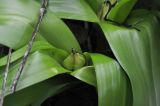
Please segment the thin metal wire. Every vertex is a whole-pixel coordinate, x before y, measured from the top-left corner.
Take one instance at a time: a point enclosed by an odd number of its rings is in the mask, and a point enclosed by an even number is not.
[[[12,84],[11,89],[11,93],[14,93],[16,89],[19,79],[23,70],[28,57],[30,52],[32,48],[33,43],[36,37],[37,33],[39,29],[39,27],[46,12],[47,7],[48,5],[48,1],[50,0],[42,0],[42,5],[41,6],[39,15],[37,23],[34,30],[32,34],[32,37],[28,44],[26,51],[21,62],[15,77]]]
[[[7,62],[5,70],[4,75],[2,86],[2,90],[0,98],[0,106],[3,106],[4,99],[6,88],[7,79],[9,70],[11,57],[12,53],[12,49],[10,48],[9,47],[8,55]]]

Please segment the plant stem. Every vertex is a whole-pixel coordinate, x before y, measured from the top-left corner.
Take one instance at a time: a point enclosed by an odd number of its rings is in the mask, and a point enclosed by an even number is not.
[[[23,70],[28,57],[30,52],[32,48],[33,43],[36,37],[37,33],[39,29],[39,27],[46,12],[47,7],[48,3],[48,0],[42,0],[42,5],[41,6],[39,15],[37,23],[32,34],[32,37],[28,44],[26,51],[21,62],[15,77],[12,84],[11,89],[11,93],[14,93],[16,89],[17,85],[18,82],[20,77]]]
[[[8,55],[7,62],[5,70],[4,75],[2,86],[2,90],[0,98],[0,106],[3,106],[4,99],[6,88],[7,79],[9,70],[11,57],[12,53],[12,49],[10,48],[9,47]]]

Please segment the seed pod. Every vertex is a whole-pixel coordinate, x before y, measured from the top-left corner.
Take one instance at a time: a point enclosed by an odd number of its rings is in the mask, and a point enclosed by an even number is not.
[[[62,64],[65,68],[69,70],[73,70],[74,68],[74,53],[72,53],[65,59],[64,60],[62,63]]]
[[[84,66],[86,62],[86,60],[84,56],[85,55],[83,55],[79,53],[75,53],[74,56],[75,60],[74,69],[78,69]]]
[[[84,55],[76,52],[74,51],[75,52],[71,51],[73,52],[65,59],[64,60],[62,63],[62,64],[65,68],[69,70],[73,70],[78,69],[82,67],[86,64],[86,60]]]

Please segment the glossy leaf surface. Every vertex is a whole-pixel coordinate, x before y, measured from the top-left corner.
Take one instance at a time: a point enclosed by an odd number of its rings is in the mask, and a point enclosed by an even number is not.
[[[51,96],[53,96],[66,90],[70,88],[71,88],[77,84],[77,82],[72,80],[68,78],[66,78],[62,76],[56,76],[56,77],[49,79],[39,83],[35,84],[32,86],[26,88],[17,92],[14,94],[6,96],[4,106],[28,106],[26,105],[40,106],[41,103],[45,101],[44,100]],[[23,99],[19,100],[19,99],[23,97]]]
[[[69,19],[80,20],[92,22],[98,22],[98,19],[95,13],[92,9],[88,4],[86,0],[50,0],[50,4],[49,9],[50,10],[56,14],[56,16],[57,16],[61,18]]]
[[[10,47],[14,49],[18,49],[26,45],[31,38],[32,33],[34,29],[35,24],[39,13],[40,3],[37,2],[32,0],[25,1],[23,0],[13,0],[15,1],[9,0],[1,0],[0,3],[0,33],[1,31],[0,38],[0,44]],[[72,33],[66,25],[67,24],[64,24],[62,20],[58,18],[52,13],[52,14],[48,12],[48,13],[44,20],[43,19],[42,27],[36,38],[38,39],[42,39],[42,36],[47,39],[47,41],[56,47],[66,50],[69,52],[71,51],[71,48],[73,48],[77,49],[77,51],[81,52],[80,46]],[[61,42],[65,39],[65,43]],[[63,32],[62,30],[63,28]]]
[[[97,88],[98,98],[98,106],[120,106],[130,106],[132,103],[132,93],[130,84],[129,80],[123,71],[118,63],[114,60],[106,56],[99,54],[90,54],[94,65],[94,70],[92,66],[85,67],[75,71],[75,72],[72,73],[72,75],[80,80],[85,82]]]
[[[129,28],[121,27],[105,23],[102,23],[101,26],[110,45],[115,55],[122,66],[128,75],[131,81],[133,93],[133,106],[159,106],[160,104],[160,100],[159,102],[160,96],[160,76],[159,78],[160,73],[159,68],[160,70],[160,55],[159,57],[160,51],[160,40],[159,36],[160,32],[159,27],[160,29],[160,25],[155,15],[148,11],[143,10],[137,11],[136,11],[132,13],[132,15],[128,21],[129,24],[133,25],[141,31],[137,31],[137,30],[133,28]]]
[[[130,85],[129,81],[127,77],[123,71],[118,63],[112,59],[100,54],[91,54],[91,57],[93,61],[94,67],[95,65],[95,70],[97,83],[98,101],[99,102],[98,105],[101,106],[128,106],[132,104],[132,97],[131,92]]]

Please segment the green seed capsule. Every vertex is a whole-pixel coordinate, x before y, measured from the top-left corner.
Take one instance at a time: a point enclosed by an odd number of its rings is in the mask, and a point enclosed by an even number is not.
[[[69,70],[73,70],[74,68],[74,54],[72,52],[62,63],[62,64],[65,68]]]
[[[84,55],[81,54],[76,52],[73,52],[65,59],[64,60],[62,63],[62,64],[65,68],[69,70],[73,70],[78,69],[82,67],[86,64],[86,60]]]
[[[74,56],[75,60],[74,69],[78,69],[84,66],[86,62],[84,55],[77,53],[75,53]]]

